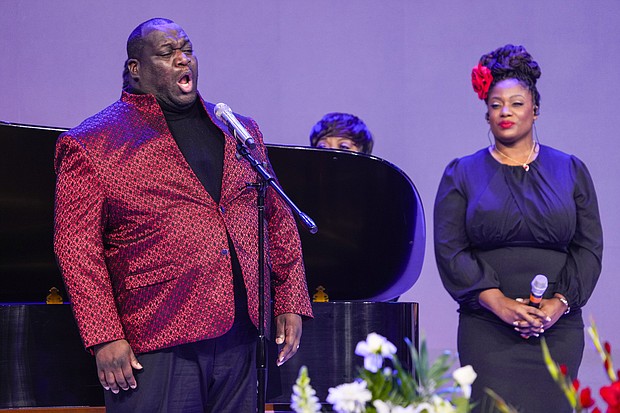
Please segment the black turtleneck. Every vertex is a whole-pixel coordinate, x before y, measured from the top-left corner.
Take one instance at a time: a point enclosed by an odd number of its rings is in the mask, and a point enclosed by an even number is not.
[[[171,107],[162,102],[158,101],[173,137],[186,160],[195,174],[216,203],[219,203],[221,194],[221,185],[223,174],[224,139],[222,131],[211,121],[198,98],[191,107],[181,110]]]

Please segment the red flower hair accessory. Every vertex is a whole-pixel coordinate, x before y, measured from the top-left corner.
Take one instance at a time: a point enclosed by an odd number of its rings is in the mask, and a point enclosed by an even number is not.
[[[472,83],[474,91],[478,94],[479,99],[483,100],[487,98],[489,88],[493,79],[491,71],[488,67],[484,66],[479,63],[478,66],[472,69]]]

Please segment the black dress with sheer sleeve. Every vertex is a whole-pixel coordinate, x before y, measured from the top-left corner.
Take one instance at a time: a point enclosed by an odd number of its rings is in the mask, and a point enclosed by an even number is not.
[[[545,274],[550,282],[544,298],[560,292],[567,298],[572,310],[543,334],[555,361],[566,365],[572,378],[577,376],[584,345],[583,323],[581,309],[591,295],[600,274],[602,254],[602,232],[595,191],[587,167],[577,158],[541,144],[538,156],[530,165],[529,172],[520,166],[509,166],[497,162],[486,149],[453,161],[447,166],[439,186],[434,209],[435,256],[442,281],[449,294],[459,303],[458,351],[461,365],[471,364],[478,375],[473,387],[472,399],[480,401],[476,411],[485,411],[484,388],[489,388],[524,413],[570,412],[571,408],[548,372],[542,357],[540,338],[522,339],[515,329],[478,304],[478,294],[485,289],[498,288],[509,298],[529,297],[531,279],[538,274]]]

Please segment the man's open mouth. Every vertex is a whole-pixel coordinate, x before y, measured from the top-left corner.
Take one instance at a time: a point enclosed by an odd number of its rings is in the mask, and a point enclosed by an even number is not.
[[[191,74],[187,73],[181,77],[177,83],[182,91],[185,93],[188,93],[192,91],[192,79]]]

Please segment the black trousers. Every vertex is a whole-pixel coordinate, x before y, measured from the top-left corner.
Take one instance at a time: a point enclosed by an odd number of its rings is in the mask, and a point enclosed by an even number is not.
[[[144,368],[139,371],[135,371],[138,387],[134,390],[121,391],[117,394],[105,391],[106,413],[208,413],[212,412],[225,413],[255,413],[257,406],[257,379],[255,359],[256,355],[257,330],[245,312],[245,316],[236,319],[232,329],[223,336],[213,339],[178,346],[138,355],[138,359]]]

